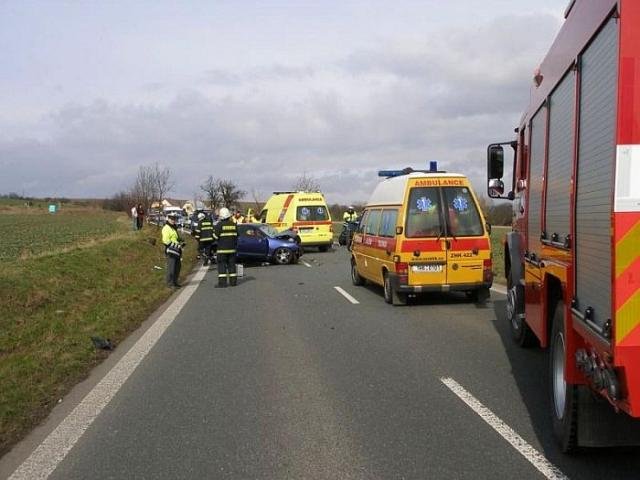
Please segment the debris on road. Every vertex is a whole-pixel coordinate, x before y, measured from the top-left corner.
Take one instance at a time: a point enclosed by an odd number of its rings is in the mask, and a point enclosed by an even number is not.
[[[96,349],[110,350],[114,350],[115,349],[115,345],[110,339],[106,339],[102,337],[96,336],[92,336],[90,337]]]

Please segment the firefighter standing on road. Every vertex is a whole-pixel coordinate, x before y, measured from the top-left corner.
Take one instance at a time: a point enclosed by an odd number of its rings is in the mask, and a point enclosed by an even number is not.
[[[212,252],[211,254],[214,239],[213,232],[213,222],[203,213],[198,213],[198,221],[195,230],[195,237],[199,243],[198,247],[204,258],[203,265],[207,266],[211,258]]]
[[[181,287],[178,282],[181,266],[182,249],[185,244],[178,232],[176,221],[178,216],[177,213],[170,213],[167,218],[167,222],[162,229],[162,242],[165,246],[166,266],[166,283],[168,287],[175,288]]]
[[[237,286],[236,260],[237,234],[237,225],[233,220],[230,211],[226,208],[221,208],[219,214],[220,221],[214,226],[214,237],[217,241],[218,282],[217,288],[223,288],[227,286],[227,278],[231,286]]]
[[[346,222],[356,222],[357,220],[357,214],[353,206],[349,206],[346,212],[344,212],[343,217],[343,221]]]

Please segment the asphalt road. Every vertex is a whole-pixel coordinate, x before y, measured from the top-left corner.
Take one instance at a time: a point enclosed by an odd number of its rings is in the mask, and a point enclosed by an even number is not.
[[[574,456],[561,455],[552,438],[550,421],[547,414],[546,353],[539,350],[521,350],[512,344],[504,317],[504,296],[492,292],[492,300],[481,308],[454,294],[425,296],[406,308],[385,305],[380,288],[351,286],[347,251],[341,249],[330,252],[307,254],[299,265],[247,267],[237,289],[215,290],[216,272],[210,270],[185,307],[107,406],[52,473],[54,479],[119,478],[162,479],[194,478],[227,479],[427,479],[544,478],[543,474],[444,384],[442,378],[454,379],[567,477],[583,479],[640,478],[640,449],[593,450]],[[352,304],[333,287],[340,286],[360,303]]]

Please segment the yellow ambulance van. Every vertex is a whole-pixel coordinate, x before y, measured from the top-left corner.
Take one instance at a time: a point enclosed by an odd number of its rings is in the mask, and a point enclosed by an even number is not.
[[[274,192],[265,205],[260,215],[260,222],[268,224],[280,231],[291,229],[297,230],[303,247],[317,247],[323,252],[328,250],[333,242],[333,231],[330,213],[323,195],[319,192],[291,191],[293,192]]]
[[[493,279],[491,246],[489,237],[490,227],[485,221],[470,183],[464,175],[440,171],[432,164],[431,169],[418,171],[408,168],[401,171],[383,171],[378,174],[387,177],[378,184],[367,203],[358,229],[354,235],[351,247],[351,277],[354,285],[361,285],[368,281],[383,286],[385,302],[397,305],[406,304],[408,295],[434,291],[438,292],[463,291],[475,301],[482,302],[488,298]]]

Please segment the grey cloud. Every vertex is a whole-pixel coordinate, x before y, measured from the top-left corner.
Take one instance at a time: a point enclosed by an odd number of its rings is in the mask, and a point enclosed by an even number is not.
[[[547,47],[538,38],[550,38],[558,20],[548,16],[504,18],[467,32],[459,31],[427,39],[409,49],[385,46],[348,55],[343,61],[325,68],[307,66],[293,67],[274,65],[239,71],[208,70],[200,83],[215,87],[217,95],[187,89],[165,104],[116,104],[102,100],[86,105],[68,105],[52,113],[45,121],[51,123],[50,140],[0,140],[0,165],[12,174],[0,176],[0,192],[14,190],[16,184],[26,184],[35,195],[106,196],[131,184],[139,165],[155,162],[171,166],[175,173],[177,196],[191,196],[208,175],[235,179],[246,191],[256,190],[264,193],[289,188],[303,171],[318,178],[329,202],[364,201],[377,181],[376,170],[384,168],[426,167],[428,160],[438,160],[443,169],[467,172],[480,190],[484,173],[484,149],[488,143],[508,137],[528,97],[529,75]],[[297,87],[296,95],[271,95],[270,87],[275,81],[281,91]],[[330,76],[332,80],[323,84],[322,75]]]
[[[274,64],[235,71],[231,71],[216,69],[211,69],[204,72],[202,79],[205,84],[225,86],[234,86],[245,85],[252,82],[261,81],[294,80],[303,80],[315,75],[317,71],[314,67],[308,66],[288,66],[280,64]]]

